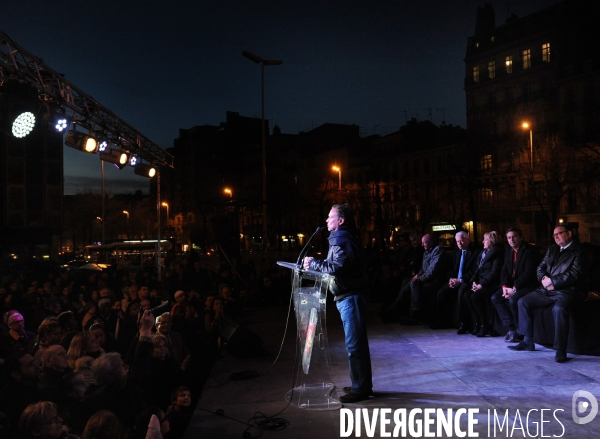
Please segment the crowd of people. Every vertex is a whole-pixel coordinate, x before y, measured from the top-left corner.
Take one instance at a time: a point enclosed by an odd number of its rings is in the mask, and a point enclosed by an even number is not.
[[[502,236],[496,231],[485,232],[481,250],[474,248],[467,232],[459,231],[455,237],[457,249],[450,255],[440,247],[432,235],[410,235],[411,246],[404,253],[399,267],[408,267],[403,278],[396,272],[396,281],[391,283],[388,276],[388,285],[393,284],[383,299],[380,315],[384,322],[397,321],[405,326],[426,323],[433,329],[453,328],[457,309],[459,324],[457,334],[471,334],[480,338],[500,335],[494,328],[495,319],[500,319],[502,328],[506,328],[505,341],[518,344],[508,347],[514,351],[535,351],[533,336],[533,320],[536,309],[552,307],[555,331],[554,336],[555,359],[559,364],[569,360],[566,354],[568,339],[570,313],[575,302],[585,300],[589,289],[592,256],[588,248],[578,241],[569,226],[560,224],[554,230],[553,236],[555,243],[548,248],[541,262],[537,250],[526,242],[520,229],[513,227],[506,231],[508,247],[504,247]]]
[[[258,271],[251,262],[235,273],[223,264],[217,273],[197,259],[187,256],[175,261],[159,283],[155,268],[147,267],[139,271],[122,267],[104,271],[68,270],[52,266],[17,272],[4,270],[0,289],[0,301],[3,319],[0,335],[0,437],[8,439],[27,438],[138,439],[181,438],[185,432],[194,406],[222,346],[227,343],[221,330],[228,320],[239,318],[246,306],[284,303],[289,298],[279,270],[265,267]]]

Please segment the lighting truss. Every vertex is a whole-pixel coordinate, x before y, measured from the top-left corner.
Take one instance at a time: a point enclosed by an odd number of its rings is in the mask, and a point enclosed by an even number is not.
[[[0,87],[8,80],[16,80],[37,89],[40,99],[50,104],[57,105],[66,111],[68,119],[92,130],[99,130],[105,132],[110,138],[119,139],[124,148],[148,162],[161,166],[174,167],[174,157],[161,148],[133,127],[84,92],[64,77],[45,64],[42,59],[35,56],[20,46],[5,34],[0,31]]]

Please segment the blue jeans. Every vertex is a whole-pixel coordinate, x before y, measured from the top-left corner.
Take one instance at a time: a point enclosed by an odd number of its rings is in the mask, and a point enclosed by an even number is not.
[[[366,326],[367,300],[363,295],[352,295],[335,302],[341,317],[345,334],[345,342],[349,360],[350,377],[352,382],[351,393],[368,394],[372,391],[372,375],[370,355]]]

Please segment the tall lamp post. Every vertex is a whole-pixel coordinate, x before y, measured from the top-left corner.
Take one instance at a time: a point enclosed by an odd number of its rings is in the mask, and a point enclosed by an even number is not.
[[[123,210],[123,214],[126,214],[127,218],[127,228],[126,232],[127,236],[127,239],[129,239],[129,233],[128,235],[129,227],[129,221],[130,215],[128,211],[127,210]]]
[[[338,190],[341,191],[342,189],[342,184],[341,167],[334,165],[333,167],[332,165],[332,170],[338,172],[339,179]]]
[[[162,206],[166,207],[166,223],[167,229],[168,231],[169,223],[169,204],[166,202],[161,202],[161,206]]]
[[[523,129],[529,130],[529,137],[530,159],[531,185],[532,207],[532,223],[531,238],[534,243],[536,242],[535,210],[534,191],[534,164],[533,149],[532,130],[531,125],[527,122],[523,122],[522,125]]]
[[[267,193],[266,186],[267,182],[266,159],[265,134],[265,116],[264,93],[264,67],[272,65],[280,65],[284,62],[281,60],[272,60],[264,59],[257,55],[246,50],[242,52],[243,56],[257,64],[261,64],[261,99],[262,103],[261,122],[261,134],[262,164],[262,193],[263,215],[263,230],[264,242],[268,243],[267,226],[267,220],[268,216],[267,211]],[[267,248],[265,244],[265,250]]]

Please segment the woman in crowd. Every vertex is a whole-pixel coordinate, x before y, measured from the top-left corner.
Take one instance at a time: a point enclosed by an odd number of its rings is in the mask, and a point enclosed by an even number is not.
[[[82,332],[75,335],[71,341],[67,354],[69,362],[69,366],[71,369],[75,369],[77,360],[82,357],[87,356],[95,359],[104,354],[104,350],[102,349],[98,340],[91,332]]]

